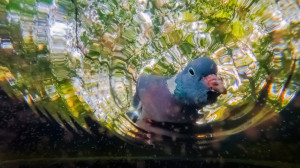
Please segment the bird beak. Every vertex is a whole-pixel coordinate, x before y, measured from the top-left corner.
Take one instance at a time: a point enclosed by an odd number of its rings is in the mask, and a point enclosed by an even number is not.
[[[226,94],[227,92],[227,91],[224,85],[222,78],[218,77],[216,76],[218,75],[212,74],[210,75],[209,75],[205,77],[204,76],[204,81],[207,86],[212,90],[210,91],[214,91],[222,94]]]

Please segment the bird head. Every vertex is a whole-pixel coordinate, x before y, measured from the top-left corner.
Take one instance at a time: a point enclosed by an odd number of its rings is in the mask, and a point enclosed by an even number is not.
[[[224,86],[223,82],[221,78],[217,76],[217,66],[214,61],[208,58],[202,57],[194,60],[187,65],[184,70],[176,75],[173,80],[175,84],[173,91],[176,98],[184,104],[202,107],[205,105],[210,104],[215,102],[220,94],[226,94],[226,90]],[[169,81],[168,85],[171,83]]]

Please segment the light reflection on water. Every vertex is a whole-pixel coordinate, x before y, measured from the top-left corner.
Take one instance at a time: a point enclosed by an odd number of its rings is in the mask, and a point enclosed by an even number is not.
[[[204,116],[196,122],[196,128],[208,124],[218,127],[221,120],[227,123],[238,121],[242,123],[229,125],[220,132],[205,132],[197,131],[190,134],[180,133],[177,137],[202,139],[221,138],[244,130],[249,127],[258,123],[269,113],[279,112],[293,97],[299,85],[299,50],[300,46],[299,35],[299,4],[288,0],[259,2],[249,1],[210,1],[206,2],[198,1],[193,2],[177,1],[119,1],[121,3],[89,1],[78,1],[75,5],[71,1],[60,0],[56,1],[23,2],[17,3],[10,1],[1,2],[0,33],[1,47],[0,75],[1,85],[9,93],[18,97],[23,97],[30,104],[45,108],[59,121],[59,116],[70,122],[70,116],[84,127],[86,115],[92,117],[108,128],[113,132],[126,137],[140,138],[147,143],[152,143],[148,132],[139,129],[134,124],[125,114],[129,111],[135,111],[131,106],[137,79],[141,73],[169,76],[173,75],[182,70],[188,62],[200,56],[206,56],[217,62],[219,75],[223,78],[228,93],[219,97],[217,103],[205,107],[198,112]],[[248,117],[258,105],[259,96],[263,94],[263,89],[267,89],[268,94],[261,98],[266,105],[259,108],[254,117]],[[166,135],[172,134],[172,131],[165,131]]]

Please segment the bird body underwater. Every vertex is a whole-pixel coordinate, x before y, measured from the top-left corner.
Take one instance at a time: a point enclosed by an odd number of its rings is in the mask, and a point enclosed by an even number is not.
[[[158,76],[152,75],[141,75],[138,80],[136,87],[136,92],[133,99],[133,105],[140,114],[138,118],[138,123],[145,120],[161,122],[184,123],[189,123],[194,122],[200,117],[198,110],[207,105],[215,102],[220,94],[227,94],[221,77],[217,77],[217,66],[213,60],[205,57],[201,57],[194,60],[185,67],[183,71],[171,77]]]

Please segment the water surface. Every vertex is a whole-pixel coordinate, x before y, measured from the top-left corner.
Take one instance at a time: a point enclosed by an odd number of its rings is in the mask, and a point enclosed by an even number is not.
[[[61,124],[67,123],[74,128],[78,125],[88,130],[86,119],[91,118],[124,140],[140,144],[163,145],[178,142],[182,143],[191,142],[200,149],[225,139],[229,136],[246,130],[268,120],[279,113],[290,102],[299,87],[300,76],[299,67],[300,44],[299,21],[300,17],[299,2],[287,0],[273,1],[236,0],[232,1],[195,1],[153,0],[101,1],[38,0],[34,1],[0,1],[0,85],[10,96],[25,100],[34,111],[41,111]],[[132,106],[132,98],[135,92],[136,81],[141,74],[151,74],[165,76],[171,76],[181,71],[193,59],[204,56],[213,59],[218,66],[219,74],[223,79],[228,92],[218,98],[217,102],[200,110],[199,113],[203,115],[197,122],[182,126],[186,131],[181,132],[179,137],[152,134],[150,139],[148,130],[142,130],[125,114],[135,110]],[[156,123],[159,128],[164,123]]]

